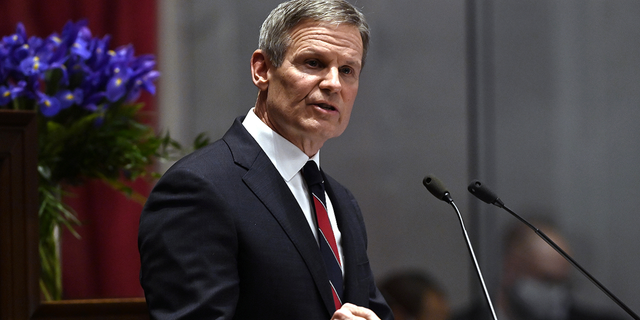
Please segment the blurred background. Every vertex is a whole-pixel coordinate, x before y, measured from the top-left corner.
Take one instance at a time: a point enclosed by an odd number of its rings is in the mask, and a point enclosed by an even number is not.
[[[370,260],[377,277],[405,268],[421,269],[433,275],[443,286],[455,311],[482,295],[454,209],[433,197],[422,185],[422,177],[431,172],[446,184],[461,211],[490,291],[494,291],[499,277],[502,229],[516,218],[474,198],[465,190],[470,181],[478,178],[493,189],[509,208],[526,217],[532,214],[551,215],[570,241],[573,258],[637,313],[640,308],[640,254],[636,247],[640,242],[638,209],[640,200],[640,2],[629,0],[506,0],[470,1],[456,0],[418,1],[352,0],[365,13],[372,30],[372,41],[349,128],[341,137],[327,142],[322,150],[323,169],[351,189],[359,201],[368,227]],[[238,115],[243,115],[253,106],[257,92],[250,79],[249,58],[256,46],[261,22],[280,1],[218,0],[70,1],[0,0],[1,35],[12,34],[18,21],[26,21],[27,33],[45,36],[61,29],[66,20],[87,17],[94,36],[114,35],[113,45],[135,44],[137,54],[156,53],[162,74],[155,99],[147,98],[147,109],[159,130],[167,130],[185,144],[204,131],[213,139],[220,138]],[[88,230],[84,239],[63,241],[65,284],[67,298],[83,298],[142,295],[137,282],[138,269],[136,235],[140,206],[91,185],[83,198],[91,201],[81,211]],[[573,284],[580,302],[621,314],[616,305],[582,275],[574,271]],[[114,234],[90,235],[113,223]]]

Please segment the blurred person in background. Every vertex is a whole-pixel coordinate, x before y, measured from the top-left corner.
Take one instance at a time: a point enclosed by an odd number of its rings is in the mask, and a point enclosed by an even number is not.
[[[429,275],[424,272],[416,270],[407,270],[390,274],[384,278],[379,286],[382,293],[388,303],[392,309],[396,320],[448,320],[450,316],[450,307],[448,299],[445,292],[437,282]]]
[[[573,268],[570,263],[526,225],[518,221],[507,229],[503,241],[503,266],[499,289],[493,302],[498,319],[503,320],[611,320],[619,318],[596,310],[589,310],[577,305],[572,296],[570,279]],[[563,250],[571,256],[571,251],[568,243],[556,226],[551,220],[543,217],[535,217],[527,220],[545,234]],[[493,318],[485,300],[480,300],[453,317],[454,320],[480,320]]]

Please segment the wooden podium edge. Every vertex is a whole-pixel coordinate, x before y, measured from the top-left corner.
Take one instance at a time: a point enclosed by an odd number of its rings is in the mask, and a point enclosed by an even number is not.
[[[146,303],[144,298],[119,298],[117,299],[98,299],[76,300],[65,300],[49,302],[42,302],[34,314],[30,319],[37,320],[74,319],[82,319],[103,320],[112,319],[135,320],[149,319]]]

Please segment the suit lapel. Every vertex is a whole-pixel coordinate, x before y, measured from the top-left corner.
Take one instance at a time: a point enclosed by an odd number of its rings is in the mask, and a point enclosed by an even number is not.
[[[248,188],[255,194],[278,222],[298,251],[305,262],[323,299],[325,305],[331,314],[334,308],[328,277],[315,239],[307,221],[295,198],[275,167],[270,160],[251,136],[244,128],[241,123],[242,119],[238,117],[231,128],[223,138],[229,147],[237,164],[247,169],[243,179]],[[264,177],[274,177],[269,179]]]

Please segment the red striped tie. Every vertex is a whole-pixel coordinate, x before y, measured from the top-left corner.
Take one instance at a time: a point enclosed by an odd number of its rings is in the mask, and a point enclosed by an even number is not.
[[[343,282],[341,267],[341,263],[335,238],[328,216],[326,208],[324,182],[321,174],[315,162],[313,161],[308,161],[303,168],[302,172],[305,179],[314,203],[318,228],[319,243],[320,251],[323,257],[328,274],[330,283],[332,290],[336,310],[340,308],[342,304]]]

